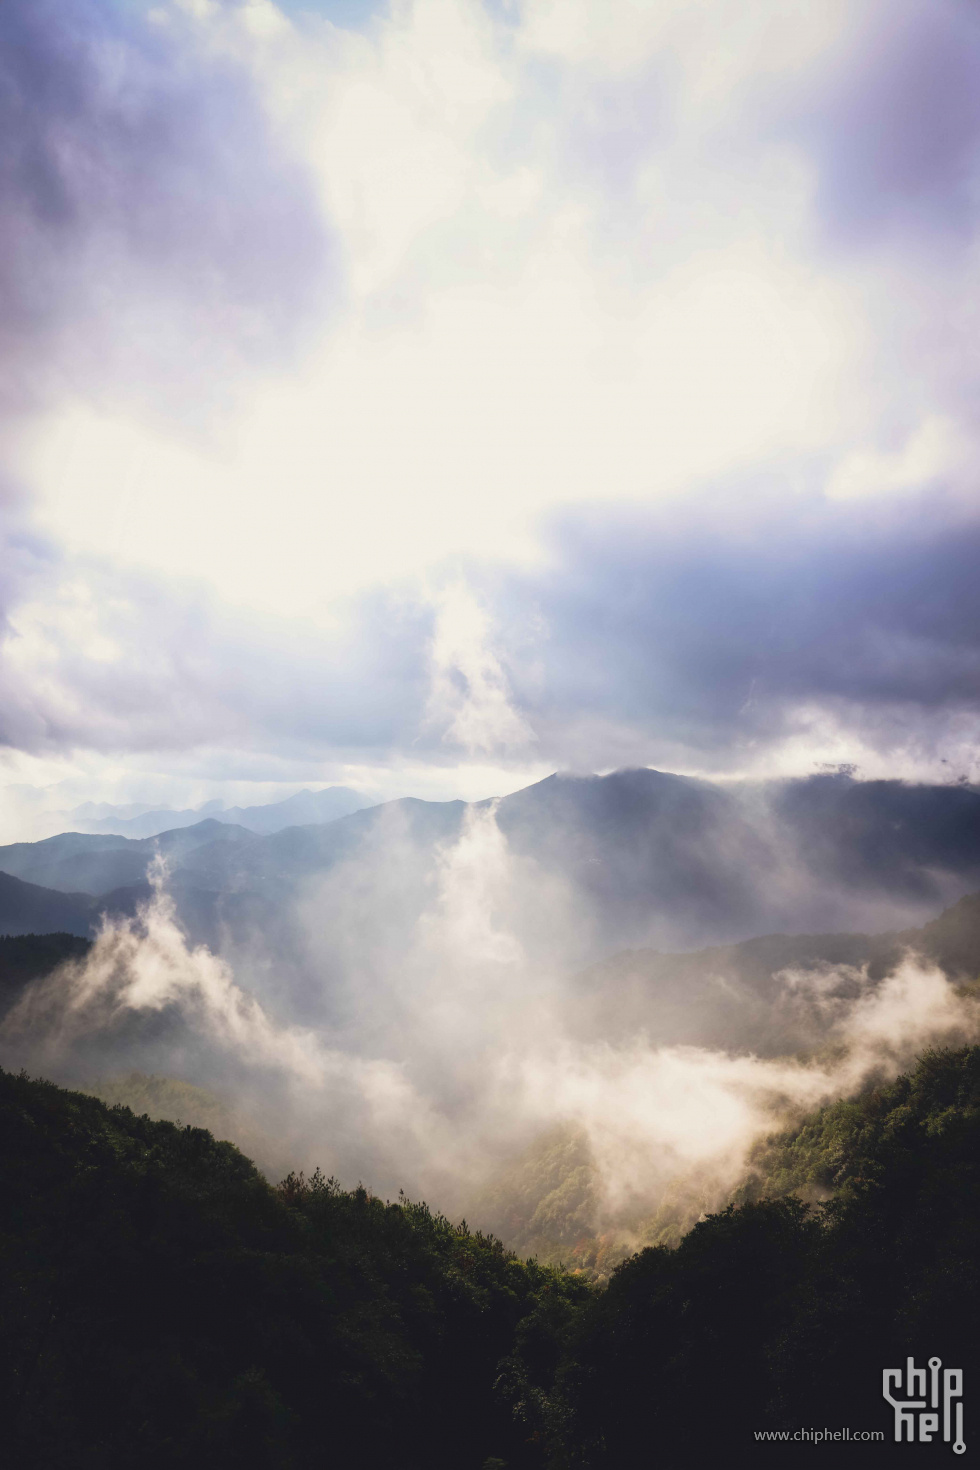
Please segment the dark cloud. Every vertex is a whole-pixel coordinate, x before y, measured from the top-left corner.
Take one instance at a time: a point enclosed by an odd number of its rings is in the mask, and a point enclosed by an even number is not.
[[[288,343],[323,285],[327,242],[308,179],[280,145],[244,73],[192,42],[177,14],[155,22],[147,13],[123,12],[107,0],[11,0],[0,8],[0,326],[7,344],[0,366],[0,394],[8,405],[34,402],[54,374],[90,390],[105,368],[106,353],[129,381],[149,373],[154,394],[168,378],[198,392],[215,369],[252,354],[263,357]],[[117,373],[114,390],[126,390]]]
[[[725,757],[736,764],[747,742],[763,748],[784,738],[800,706],[823,707],[853,733],[887,747],[934,720],[938,738],[945,718],[963,712],[980,716],[980,517],[956,515],[933,496],[897,506],[840,506],[812,501],[762,509],[737,519],[717,505],[690,503],[683,518],[634,513],[569,518],[555,535],[556,567],[543,578],[511,583],[499,593],[515,637],[531,617],[543,619],[548,635],[539,649],[535,686],[525,680],[519,655],[508,663],[537,729],[553,733],[552,757],[573,755],[558,732],[594,727],[594,745],[580,754],[585,764],[603,762],[602,742],[612,728],[633,732],[635,757],[655,758],[669,748]]]
[[[806,100],[803,138],[818,175],[817,207],[823,229],[855,245],[886,237],[908,243],[924,236],[968,240],[975,231],[980,200],[976,189],[980,175],[980,10],[966,0],[890,1],[873,9],[871,22],[851,33],[849,55],[833,57],[833,75],[820,77],[819,97]]]

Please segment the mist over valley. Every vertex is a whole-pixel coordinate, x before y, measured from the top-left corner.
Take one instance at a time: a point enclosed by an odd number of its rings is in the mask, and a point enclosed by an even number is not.
[[[273,1180],[300,1168],[431,1201],[517,1247],[607,1272],[630,1246],[676,1235],[741,1185],[754,1144],[810,1107],[894,1076],[927,1045],[972,1039],[978,1019],[972,990],[980,932],[980,797],[969,787],[857,781],[847,773],[739,787],[633,769],[601,777],[554,776],[505,798],[468,804],[405,799],[266,836],[210,819],[147,839],[73,833],[0,849],[21,933],[89,939],[60,963],[49,949],[36,979],[15,965],[4,991],[4,1061],[125,1102],[127,1076],[151,1113],[184,1118],[195,1087]]]

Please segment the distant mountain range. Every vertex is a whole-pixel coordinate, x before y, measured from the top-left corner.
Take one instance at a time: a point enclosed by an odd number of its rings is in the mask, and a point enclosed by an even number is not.
[[[371,798],[350,788],[334,786],[316,791],[304,790],[279,802],[245,807],[223,808],[221,801],[211,801],[198,808],[174,811],[167,809],[142,811],[132,815],[125,815],[131,808],[119,808],[95,817],[80,807],[73,815],[77,831],[93,834],[111,834],[140,839],[196,824],[208,818],[224,823],[238,825],[256,833],[269,834],[290,826],[330,821],[374,804]]]
[[[573,969],[624,948],[689,949],[771,933],[881,932],[920,923],[944,906],[980,886],[980,792],[965,786],[915,786],[895,781],[860,782],[840,774],[746,786],[725,786],[650,770],[633,770],[600,777],[554,776],[499,800],[495,817],[517,875],[499,918],[533,955],[553,952],[563,929],[575,929],[564,950]],[[382,925],[393,943],[407,935],[433,895],[433,880],[447,850],[462,833],[468,810],[478,814],[490,803],[434,802],[403,798],[324,821],[262,833],[212,817],[146,838],[74,833],[0,847],[0,872],[33,888],[7,891],[0,929],[88,933],[99,912],[130,913],[146,892],[146,867],[158,851],[166,857],[179,914],[192,938],[228,948],[261,937],[284,959],[295,950],[295,905],[306,904],[306,923],[320,924],[319,971],[330,954],[330,924],[345,925],[345,951],[366,953]],[[329,884],[355,872],[359,902],[332,909]],[[551,914],[542,884],[561,901]]]

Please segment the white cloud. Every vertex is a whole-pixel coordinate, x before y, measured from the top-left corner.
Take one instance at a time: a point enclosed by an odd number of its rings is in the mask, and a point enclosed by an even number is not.
[[[931,414],[911,433],[902,447],[895,450],[857,450],[847,455],[834,470],[827,487],[827,494],[832,499],[843,500],[920,492],[924,486],[957,483],[970,462],[970,445],[960,429],[951,419]]]
[[[506,676],[492,645],[492,630],[487,613],[464,582],[458,581],[442,589],[435,597],[437,612],[431,652],[432,681],[427,710],[428,721],[441,730],[443,740],[472,754],[523,751],[536,740],[533,730],[512,704]]]
[[[732,211],[733,178],[701,153],[697,128],[666,139],[654,128],[628,143],[648,176],[622,249],[615,205],[571,156],[582,98],[539,94],[525,66],[544,22],[532,6],[513,46],[505,46],[481,7],[461,0],[433,0],[399,9],[364,35],[283,27],[244,42],[224,12],[211,43],[244,47],[283,128],[298,140],[317,175],[347,274],[347,306],[321,324],[321,341],[299,370],[257,383],[203,439],[105,404],[63,403],[23,441],[19,470],[37,489],[39,524],[71,551],[106,553],[130,565],[202,578],[226,599],[278,613],[311,615],[336,596],[464,554],[534,558],[539,517],[558,506],[611,499],[643,501],[684,492],[703,479],[787,452],[811,452],[852,412],[845,390],[855,331],[835,286],[784,251],[757,213],[782,209],[791,235],[803,202],[764,159],[742,159],[741,206]],[[600,29],[649,60],[661,54],[663,16],[622,10]],[[685,37],[679,89],[695,84],[696,45]],[[660,266],[651,271],[633,257],[644,240]],[[577,59],[561,53],[574,81]]]
[[[270,140],[297,152],[327,221],[336,257],[335,292],[308,305],[304,357],[263,354],[260,364],[211,340],[243,334],[265,298],[251,276],[249,241],[236,241],[245,302],[226,303],[220,290],[169,378],[208,381],[207,411],[154,400],[154,354],[172,357],[188,314],[169,329],[170,295],[137,271],[114,280],[115,295],[95,337],[105,375],[68,374],[44,412],[22,427],[7,464],[33,500],[29,527],[54,553],[34,585],[18,593],[11,667],[25,707],[53,739],[126,745],[126,714],[101,720],[87,709],[93,690],[125,675],[132,709],[132,748],[146,747],[164,723],[138,668],[177,671],[160,681],[182,720],[173,750],[199,742],[245,770],[254,738],[271,741],[261,778],[292,758],[255,718],[271,661],[257,658],[236,685],[240,709],[202,696],[182,655],[189,638],[213,639],[217,617],[191,631],[164,611],[189,597],[239,623],[242,644],[255,621],[278,621],[295,685],[335,679],[347,611],[341,603],[379,586],[397,584],[417,600],[447,569],[482,559],[547,575],[552,569],[541,529],[569,508],[667,502],[678,508],[709,485],[716,506],[808,491],[829,464],[829,495],[840,500],[906,492],[941,476],[969,483],[972,396],[946,394],[952,372],[926,335],[949,321],[952,295],[965,295],[969,272],[917,276],[914,290],[903,289],[904,260],[853,262],[817,240],[818,152],[784,120],[788,96],[817,111],[855,37],[868,47],[886,9],[864,0],[530,0],[498,17],[478,0],[414,0],[383,7],[356,33],[310,15],[291,20],[269,1],[159,5],[154,24],[191,36],[202,57],[233,59],[248,70],[267,116]],[[438,699],[458,747],[471,746],[475,762],[461,779],[469,795],[485,769],[538,768],[507,690],[502,651],[471,636],[467,653],[445,610],[436,647]],[[580,710],[575,718],[602,731],[600,761],[638,759],[651,749],[649,727],[635,728],[620,711]],[[854,738],[847,730],[817,737],[833,721],[821,702],[811,721],[807,690],[789,738],[794,769]],[[412,766],[416,727],[383,752],[335,744],[330,721],[316,758],[337,766]],[[153,587],[155,616],[127,619],[113,601],[121,573]],[[103,683],[71,685],[72,646],[79,666],[102,669]],[[957,352],[971,352],[969,313],[956,320]],[[262,259],[278,290],[275,224]],[[211,672],[225,654],[204,648],[199,666]],[[470,685],[466,703],[453,701],[454,676]],[[228,247],[220,210],[212,234]]]

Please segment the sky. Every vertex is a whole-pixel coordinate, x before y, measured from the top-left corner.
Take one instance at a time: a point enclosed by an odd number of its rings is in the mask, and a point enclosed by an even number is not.
[[[303,786],[342,783],[376,794],[475,799],[518,788],[550,772],[644,765],[722,779],[799,774],[846,763],[863,775],[975,781],[980,687],[978,249],[980,245],[980,8],[954,0],[310,0],[8,0],[0,12],[0,779],[4,841],[35,834],[40,814],[88,800],[183,804],[274,800]]]

